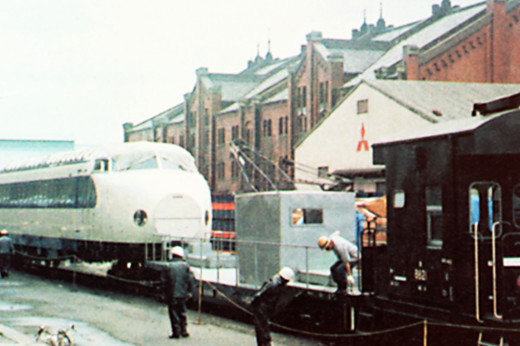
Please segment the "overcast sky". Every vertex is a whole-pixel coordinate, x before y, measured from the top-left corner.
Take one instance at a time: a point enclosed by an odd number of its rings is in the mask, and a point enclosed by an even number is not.
[[[350,39],[352,29],[361,27],[365,8],[368,24],[375,23],[379,17],[381,2],[386,23],[396,26],[429,17],[432,4],[440,4],[441,0],[186,0],[1,0],[0,7],[0,139],[44,139],[73,140],[79,145],[92,145],[123,142],[123,122],[139,123],[181,102],[184,94],[191,91],[195,82],[195,69],[206,66],[213,73],[236,73],[246,68],[248,60],[255,58],[258,49],[264,57],[270,38],[272,56],[282,58],[297,55],[307,33],[320,30],[325,38]],[[451,0],[452,4],[465,6],[479,2],[475,0]]]

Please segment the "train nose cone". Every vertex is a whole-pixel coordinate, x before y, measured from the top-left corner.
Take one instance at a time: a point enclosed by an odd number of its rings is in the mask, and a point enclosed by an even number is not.
[[[158,204],[155,213],[155,227],[159,235],[179,238],[202,237],[204,230],[204,212],[196,201],[189,197],[182,195],[171,195],[162,199]]]

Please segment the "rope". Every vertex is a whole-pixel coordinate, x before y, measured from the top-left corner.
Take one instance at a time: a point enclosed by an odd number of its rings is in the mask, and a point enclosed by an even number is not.
[[[466,329],[478,331],[492,331],[501,332],[520,333],[520,329],[511,328],[495,327],[478,326],[454,324],[441,322],[430,322],[429,320],[428,324],[437,326],[455,328]]]
[[[426,322],[422,321],[389,329],[361,334],[342,334],[320,333],[315,333],[289,327],[270,321],[269,322],[271,325],[283,330],[310,336],[321,337],[346,338],[372,336],[385,334],[411,328],[421,325]],[[478,331],[492,331],[499,332],[520,333],[520,329],[516,329],[497,327],[476,326],[427,321],[429,325],[452,328],[464,329]],[[15,253],[28,258],[44,261],[51,261],[71,259],[83,263],[89,263],[74,255],[63,256],[57,257],[42,257],[30,255],[16,250]],[[204,280],[201,282],[204,282],[214,290],[229,303],[236,308],[249,315],[254,315],[251,311],[238,304],[228,297],[210,282]],[[106,274],[106,277],[124,282],[137,284],[148,287],[152,287],[160,282],[158,281],[148,281],[127,279],[109,274]]]
[[[418,326],[423,324],[422,321],[390,329],[368,333],[360,334],[342,334],[322,333],[318,333],[292,328],[270,321],[269,322],[271,325],[284,330],[305,335],[317,337],[345,338],[362,337],[372,336],[384,334],[402,330]],[[249,315],[253,315],[253,313],[235,302],[228,297],[214,286],[214,285],[207,281],[203,281],[209,286],[213,289],[221,296],[232,305],[237,308]]]

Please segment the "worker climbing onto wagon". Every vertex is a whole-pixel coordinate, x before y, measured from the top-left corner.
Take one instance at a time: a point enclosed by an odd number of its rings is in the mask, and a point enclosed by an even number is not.
[[[340,232],[338,230],[329,236],[323,236],[318,239],[318,244],[321,249],[328,251],[333,250],[338,259],[330,268],[332,278],[336,283],[338,287],[336,293],[342,295],[347,293],[347,286],[351,292],[355,284],[355,280],[353,274],[353,268],[358,262],[360,258],[357,246],[340,236]]]
[[[0,274],[2,278],[8,277],[11,265],[12,257],[14,253],[14,247],[11,239],[8,235],[8,230],[4,229],[0,231]]]
[[[277,308],[279,309],[282,307],[280,303],[282,293],[288,282],[294,278],[294,271],[288,267],[284,267],[272,278],[269,281],[265,282],[261,288],[254,296],[250,307],[254,317],[254,321],[257,343],[258,346],[266,346],[271,345],[271,341],[269,325],[269,320],[276,312]]]

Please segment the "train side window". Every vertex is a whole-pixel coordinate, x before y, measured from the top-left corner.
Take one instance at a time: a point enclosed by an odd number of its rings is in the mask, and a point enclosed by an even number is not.
[[[291,217],[291,224],[296,226],[312,224],[323,224],[323,209],[298,208],[294,208],[292,212]]]
[[[426,200],[427,229],[428,246],[436,248],[440,248],[442,245],[443,212],[442,203],[442,186],[429,186],[425,188]]]
[[[405,196],[405,192],[402,190],[398,189],[393,192],[393,207],[396,208],[403,208],[405,205],[406,200]]]
[[[107,172],[109,169],[109,160],[107,159],[97,159],[96,161],[95,159],[94,170],[94,171],[101,172]]]

